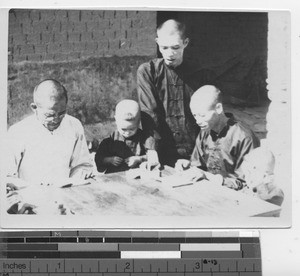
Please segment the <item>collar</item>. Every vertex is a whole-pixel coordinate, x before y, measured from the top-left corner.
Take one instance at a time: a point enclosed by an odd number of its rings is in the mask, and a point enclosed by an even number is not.
[[[52,135],[56,133],[57,133],[57,130],[58,132],[64,122],[67,115],[67,114],[65,115],[60,124],[57,128],[51,131],[48,129],[42,124],[41,123],[37,118],[38,117],[34,114],[33,113],[35,123],[37,127],[41,128],[42,129],[48,133]]]
[[[225,115],[228,119],[225,126],[223,128],[219,133],[214,132],[216,131],[211,130],[210,133],[211,136],[214,141],[218,139],[226,136],[229,129],[229,128],[235,124],[236,124],[236,121],[232,113],[225,113]]]

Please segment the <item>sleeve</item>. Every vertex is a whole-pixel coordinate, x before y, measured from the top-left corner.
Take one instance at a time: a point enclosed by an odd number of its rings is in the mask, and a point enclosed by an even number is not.
[[[73,176],[82,170],[92,170],[93,165],[92,164],[90,157],[84,132],[83,128],[80,122],[79,121],[77,127],[76,125],[77,133],[77,139],[75,143],[73,152],[70,163],[70,177]]]
[[[235,169],[237,170],[241,165],[245,156],[246,155],[251,151],[256,148],[260,146],[260,142],[256,136],[252,133],[250,133],[250,134],[242,138],[237,141],[238,146],[236,148],[236,154],[235,152],[236,160],[236,165]]]
[[[6,176],[18,177],[19,173],[19,168],[24,155],[25,149],[24,143],[22,140],[22,136],[17,129],[13,126],[8,130],[6,137],[6,141],[5,145],[6,145],[4,149],[6,152],[5,157],[6,155],[5,170]]]
[[[95,155],[95,161],[97,169],[100,172],[104,172],[107,168],[108,167],[104,164],[103,163],[103,159],[106,157],[110,157],[111,155],[110,150],[111,146],[111,138],[107,138],[103,140],[102,141],[99,146]]]
[[[191,155],[190,161],[192,166],[195,166],[202,169],[206,171],[207,169],[207,168],[204,161],[202,157],[203,156],[203,152],[201,146],[201,134],[200,132],[196,139],[195,144],[195,146]]]
[[[260,143],[257,137],[252,133],[251,134],[244,137],[244,139],[237,141],[237,145],[236,150],[234,153],[236,157],[236,164],[235,169],[233,174],[229,174],[227,175],[229,176],[225,177],[224,176],[223,185],[236,190],[239,190],[243,188],[246,182],[244,179],[244,174],[239,169],[242,163],[245,156],[246,155],[252,150],[260,145]]]
[[[154,67],[152,68],[150,63],[141,65],[138,69],[137,74],[137,85],[138,101],[142,112],[141,117],[142,128],[152,135],[155,139],[159,139],[160,137],[158,130],[158,125],[159,115],[157,109],[157,103],[155,97],[154,97],[156,90],[154,83],[154,76],[155,72]]]
[[[143,138],[144,142],[143,143],[145,150],[156,150],[157,152],[158,146],[157,141],[154,137],[149,134],[144,134],[144,137],[146,138]],[[144,133],[144,131],[142,132]]]

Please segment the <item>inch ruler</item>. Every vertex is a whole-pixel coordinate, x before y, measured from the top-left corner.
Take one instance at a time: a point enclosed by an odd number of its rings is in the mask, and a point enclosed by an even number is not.
[[[255,231],[246,232],[230,231],[193,231],[189,232],[173,231],[34,231],[30,232],[0,232],[0,276],[106,276],[262,276],[262,269],[259,233]]]

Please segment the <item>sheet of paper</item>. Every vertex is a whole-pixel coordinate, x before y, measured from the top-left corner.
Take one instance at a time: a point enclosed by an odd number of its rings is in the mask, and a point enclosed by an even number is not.
[[[193,167],[189,169],[184,171],[179,172],[175,172],[173,175],[167,176],[161,178],[161,182],[165,185],[167,185],[173,187],[173,188],[186,186],[189,185],[193,185],[194,183],[203,179],[205,179],[205,175],[203,171],[202,170],[195,167]]]

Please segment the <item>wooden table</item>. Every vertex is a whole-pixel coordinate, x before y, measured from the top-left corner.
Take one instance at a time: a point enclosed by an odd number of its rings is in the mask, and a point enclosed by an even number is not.
[[[245,194],[240,191],[235,191],[223,186],[218,186],[205,180],[200,181],[188,186],[173,188],[169,185],[153,180],[129,179],[126,177],[125,172],[116,173],[96,176],[91,184],[87,185],[65,188],[45,188],[38,190],[29,187],[20,192],[24,200],[37,205],[37,212],[45,213],[61,204],[70,209],[72,213],[76,214],[110,216],[195,216],[226,217],[275,216],[279,216],[281,208],[250,195]],[[164,172],[164,174],[170,174],[170,169]]]

